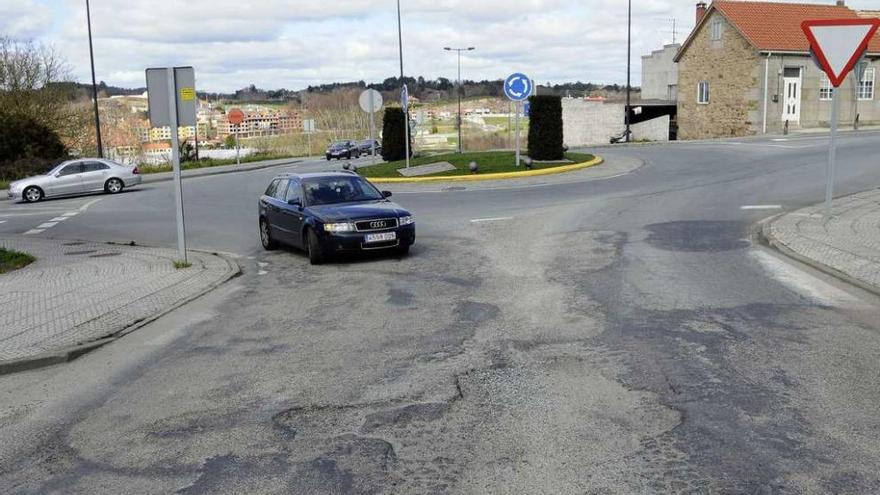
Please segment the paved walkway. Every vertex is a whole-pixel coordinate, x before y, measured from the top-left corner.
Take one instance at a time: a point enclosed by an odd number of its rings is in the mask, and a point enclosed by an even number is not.
[[[204,293],[237,273],[238,267],[221,257],[198,253],[190,253],[191,268],[177,270],[172,263],[177,258],[176,251],[160,249],[18,237],[0,238],[0,246],[32,254],[38,260],[28,267],[0,276],[0,365],[16,360],[29,359],[63,350],[114,335],[137,323],[154,318]]]
[[[834,200],[832,221],[826,223],[824,217],[824,205],[818,205],[782,216],[764,227],[764,233],[769,241],[787,253],[818,267],[842,276],[849,281],[873,291],[880,291],[880,188]]]
[[[213,175],[251,171],[299,163],[310,158],[285,158],[279,159],[247,163],[239,165],[227,165],[184,170],[181,172],[183,179]],[[173,172],[160,172],[162,173],[143,174],[143,179],[145,183],[165,181],[173,179]]]

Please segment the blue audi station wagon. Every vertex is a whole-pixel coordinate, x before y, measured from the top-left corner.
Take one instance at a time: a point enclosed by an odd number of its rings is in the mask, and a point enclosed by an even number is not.
[[[353,172],[331,172],[327,173],[287,174],[274,178],[259,201],[259,227],[262,246],[271,251],[283,243],[306,251],[312,264],[320,264],[332,255],[349,252],[380,251],[394,251],[405,256],[415,241],[415,221],[412,214],[390,200],[391,192],[381,192],[365,179]]]

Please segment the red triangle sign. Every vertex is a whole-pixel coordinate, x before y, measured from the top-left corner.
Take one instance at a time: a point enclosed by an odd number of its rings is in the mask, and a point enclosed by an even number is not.
[[[872,18],[847,19],[803,21],[802,28],[807,37],[819,63],[834,87],[839,87],[867,49],[870,41],[880,27],[880,19]]]

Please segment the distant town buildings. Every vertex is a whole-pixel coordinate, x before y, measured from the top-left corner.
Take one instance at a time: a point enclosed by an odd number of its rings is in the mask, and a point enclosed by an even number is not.
[[[217,129],[221,136],[236,134],[241,138],[249,138],[270,136],[303,132],[303,119],[299,112],[284,110],[274,110],[263,107],[248,106],[242,109],[245,114],[244,122],[238,125],[231,124],[224,113],[217,121]]]

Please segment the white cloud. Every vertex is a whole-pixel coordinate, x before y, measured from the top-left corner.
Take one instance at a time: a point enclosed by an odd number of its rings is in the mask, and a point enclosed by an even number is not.
[[[34,0],[1,0],[0,5],[0,35],[6,35],[14,38],[27,39],[40,36],[49,29],[52,18],[50,9],[44,4],[38,3]]]
[[[146,67],[174,65],[195,65],[201,89],[228,91],[254,83],[259,87],[299,89],[313,83],[356,80],[377,81],[399,74],[395,0],[190,0],[184,3],[167,0],[104,0],[91,2],[98,78],[111,84],[142,86]],[[527,72],[541,82],[587,81],[615,83],[625,82],[626,54],[626,3],[622,0],[402,0],[405,67],[407,76],[455,77],[456,57],[442,50],[443,46],[477,46],[477,50],[462,58],[463,76],[469,79],[498,79],[515,70]],[[88,80],[88,48],[83,4],[67,0],[0,0],[0,29],[17,37],[36,37],[55,46],[67,59],[79,80]],[[694,0],[636,0],[633,7],[633,81],[639,81],[640,56],[672,40],[672,17],[677,20],[679,42],[684,39],[694,22]]]

